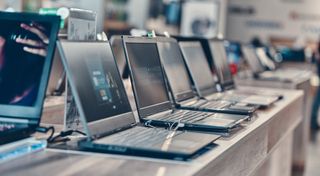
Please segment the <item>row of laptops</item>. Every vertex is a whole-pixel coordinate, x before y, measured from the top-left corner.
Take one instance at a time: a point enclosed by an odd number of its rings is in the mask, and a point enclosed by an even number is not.
[[[73,89],[82,120],[87,139],[79,143],[81,147],[97,151],[176,159],[185,159],[211,144],[221,136],[218,135],[176,130],[182,126],[182,122],[167,123],[169,129],[157,128],[151,125],[139,123],[134,116],[113,56],[111,48],[108,42],[74,42],[60,41],[57,45],[61,54],[63,62]],[[6,26],[0,30],[1,51],[0,80],[0,141],[1,145],[31,136],[39,126],[54,51],[60,22],[60,18],[56,16],[45,16],[33,14],[15,13],[4,13],[0,12],[0,22]],[[174,110],[169,102],[165,101],[159,108],[167,115],[171,115]],[[143,100],[151,103],[158,101],[156,96],[156,100],[152,99]],[[143,117],[148,118],[151,114],[145,113]],[[163,92],[163,98],[167,99],[167,93]],[[154,94],[160,94],[161,90]],[[202,118],[206,118],[204,113]]]
[[[221,101],[221,96],[211,95],[205,87],[203,97],[191,92],[179,92],[180,85],[175,87],[174,83],[185,84],[190,88],[190,82],[184,82],[177,79],[168,79],[175,69],[164,67],[164,63],[177,62],[171,59],[182,58],[181,54],[195,53],[189,50],[196,47],[192,45],[179,43],[171,39],[138,38],[126,36],[122,38],[126,59],[130,69],[130,74],[141,124],[135,119],[115,61],[111,47],[108,42],[72,42],[64,41],[58,42],[58,48],[71,85],[87,137],[86,140],[79,142],[80,147],[87,150],[115,153],[179,159],[186,159],[219,138],[218,135],[188,131],[227,132],[238,127],[241,122],[249,118],[254,108],[231,101]],[[3,23],[8,23],[8,28],[0,34],[2,40],[11,40],[13,48],[3,47],[8,54],[0,59],[6,60],[1,68],[1,79],[1,91],[0,120],[1,125],[0,132],[1,142],[5,143],[29,136],[39,125],[44,97],[49,75],[59,22],[59,18],[52,16],[45,16],[25,14],[13,14],[1,13],[0,17]],[[195,71],[193,75],[198,75],[200,83],[208,83],[202,76],[203,72]],[[16,57],[21,59],[15,62],[9,62],[8,57]],[[12,79],[27,81],[12,83]],[[11,34],[12,31],[17,31],[17,34]],[[37,42],[27,43],[32,40]],[[26,62],[21,65],[21,60]],[[183,52],[180,54],[180,46]],[[190,61],[196,57],[190,57]],[[200,69],[197,65],[194,69]]]
[[[108,43],[81,43],[63,42],[58,44],[58,48],[62,53],[63,62],[66,68],[71,84],[71,87],[75,93],[75,99],[79,107],[81,116],[88,135],[87,139],[78,143],[82,148],[93,151],[128,154],[145,155],[168,157],[177,157],[184,158],[195,152],[209,142],[207,141],[200,141],[193,136],[198,135],[205,135],[202,133],[187,132],[183,130],[209,132],[224,132],[229,131],[235,128],[244,120],[248,119],[251,116],[245,115],[236,115],[233,111],[222,113],[216,111],[224,111],[218,106],[214,106],[217,110],[208,111],[203,109],[198,108],[203,104],[201,103],[197,106],[191,106],[188,108],[180,108],[173,103],[177,100],[171,101],[169,88],[172,94],[174,89],[169,80],[166,80],[167,73],[163,67],[164,60],[172,62],[171,58],[176,58],[175,52],[179,54],[179,48],[176,41],[169,38],[155,38],[123,36],[122,39],[126,60],[128,64],[139,117],[142,124],[138,125],[134,119],[123,85],[122,81],[112,54],[112,49]],[[110,109],[111,107],[115,110],[114,114],[105,114],[105,116],[99,116],[97,109],[93,109],[91,106],[96,107],[100,105],[104,109]],[[108,66],[109,75],[104,78],[104,71],[103,66]],[[103,63],[102,58],[112,60],[105,64]],[[155,127],[167,127],[169,130],[160,129]],[[107,89],[102,90],[98,87],[106,87],[107,84]],[[108,50],[109,55],[102,56]],[[119,112],[119,108],[123,110],[127,109],[127,111]],[[190,145],[196,147],[187,149]],[[121,107],[116,101],[122,103]],[[182,80],[174,80],[180,83]],[[215,98],[212,102],[218,102]],[[207,103],[211,100],[207,100],[203,103]],[[92,91],[96,87],[96,92]],[[171,98],[175,99],[174,94]],[[75,52],[80,50],[84,52]],[[89,70],[88,73],[83,70]],[[240,112],[244,113],[242,108]],[[195,146],[191,144],[200,144]],[[175,131],[180,129],[183,131]],[[181,147],[185,147],[183,151]],[[178,152],[175,148],[179,148]],[[177,57],[182,59],[182,56]],[[176,70],[171,68],[171,71]]]

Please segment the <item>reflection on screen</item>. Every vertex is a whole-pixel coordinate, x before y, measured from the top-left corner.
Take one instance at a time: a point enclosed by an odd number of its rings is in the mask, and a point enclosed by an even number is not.
[[[188,66],[192,75],[193,79],[195,83],[201,90],[213,88],[215,87],[215,83],[212,75],[210,69],[209,65],[206,59],[205,54],[200,43],[198,42],[182,42],[180,46],[182,50]]]
[[[1,20],[0,37],[0,104],[9,105],[30,106],[34,106],[37,98],[41,78],[45,59],[47,54],[47,48],[49,41],[51,30],[51,25],[48,23],[37,23],[29,21],[17,21]]]
[[[174,42],[160,42],[159,44],[158,42],[159,53],[165,69],[170,84],[174,95],[181,94],[192,91],[191,82],[182,57],[178,43]]]
[[[133,73],[133,77],[137,95],[139,108],[142,108],[161,103],[169,101],[166,88],[164,79],[161,68],[159,55],[158,53],[156,44],[152,43],[152,44],[143,43],[145,44],[137,43],[126,43],[127,51]]]
[[[222,84],[228,82],[232,81],[232,75],[229,66],[226,53],[225,47],[223,41],[210,41],[210,48],[212,52],[215,66],[215,71],[217,74]]]
[[[73,80],[86,118],[88,122],[96,121],[102,119],[129,112],[131,111],[131,109],[123,84],[113,57],[110,45],[106,43],[87,43],[89,42],[81,43],[73,43],[63,42],[62,45],[64,50],[65,58],[67,61],[69,69],[73,76]]]

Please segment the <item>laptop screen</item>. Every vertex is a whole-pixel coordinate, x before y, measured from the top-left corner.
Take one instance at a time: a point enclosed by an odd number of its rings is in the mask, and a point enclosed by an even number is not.
[[[233,81],[232,74],[228,63],[226,50],[223,41],[217,41],[211,40],[210,43],[210,47],[213,57],[214,61],[215,71],[218,77],[221,84],[228,83]]]
[[[192,84],[187,71],[178,43],[175,41],[160,41],[162,42],[158,42],[158,46],[160,57],[162,61],[164,68],[165,71],[173,93],[176,99],[183,98],[188,98],[190,97],[185,97],[182,95],[187,95],[193,92],[191,86]],[[195,95],[191,94],[192,98]]]
[[[242,52],[244,56],[244,58],[245,58],[249,65],[249,66],[254,73],[260,73],[264,71],[264,68],[260,62],[257,56],[255,49],[251,46],[247,45],[243,45],[242,48]]]
[[[130,63],[132,73],[133,83],[135,86],[135,91],[137,100],[137,104],[139,108],[143,108],[163,103],[170,101],[168,96],[164,78],[161,67],[160,60],[156,43],[126,43],[126,47],[128,56]]]
[[[122,41],[121,36],[112,36],[110,40],[112,49],[118,66],[121,77],[122,75],[125,79],[128,76],[124,75],[126,71],[126,62],[125,58],[124,49]]]
[[[113,56],[111,48],[109,44],[104,42],[62,42],[61,44],[64,55],[64,59],[67,64],[67,71],[69,78],[71,74],[72,84],[76,91],[85,117],[87,122],[91,122],[100,120],[129,112],[131,112],[131,109],[125,90],[115,62]]]
[[[179,42],[180,47],[187,65],[189,69],[191,76],[200,96],[206,96],[203,94],[205,90],[208,94],[210,94],[216,92],[215,86],[215,82],[211,72],[210,69],[209,65],[206,59],[205,54],[200,43],[201,42]],[[211,91],[207,92],[209,89]]]
[[[14,116],[26,118],[30,116],[33,117],[40,118],[45,92],[47,85],[56,38],[58,31],[59,17],[55,16],[45,16],[33,14],[9,13],[0,13],[0,22],[2,27],[0,29],[0,116]]]

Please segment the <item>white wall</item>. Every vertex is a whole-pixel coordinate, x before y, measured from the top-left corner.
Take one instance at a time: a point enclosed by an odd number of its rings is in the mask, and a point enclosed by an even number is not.
[[[226,38],[239,41],[248,42],[252,37],[257,36],[262,37],[263,41],[268,41],[269,37],[272,36],[284,38],[297,38],[297,36],[303,36],[307,39],[318,40],[320,33],[320,0],[229,0],[226,30]],[[244,12],[249,9],[255,12],[250,14],[238,13],[233,13],[229,10],[236,7]]]
[[[149,13],[149,8],[150,0],[130,0],[128,3],[128,11],[130,15],[129,16],[129,23],[139,28],[143,29],[145,26],[146,21]]]

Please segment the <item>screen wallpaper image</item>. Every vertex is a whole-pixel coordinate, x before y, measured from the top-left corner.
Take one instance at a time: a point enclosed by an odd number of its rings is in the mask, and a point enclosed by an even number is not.
[[[0,104],[7,105],[33,106],[36,101],[41,78],[47,52],[47,48],[49,43],[49,36],[51,28],[50,24],[44,23],[37,23],[28,21],[17,21],[1,20],[0,37]]]

